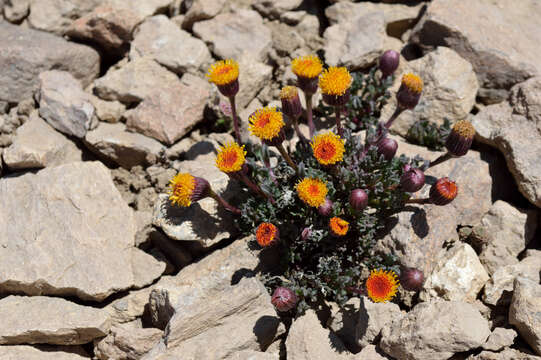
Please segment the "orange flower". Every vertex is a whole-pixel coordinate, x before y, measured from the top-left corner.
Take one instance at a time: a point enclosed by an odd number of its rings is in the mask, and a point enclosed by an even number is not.
[[[261,247],[266,247],[271,245],[279,239],[279,231],[277,227],[271,223],[265,222],[259,225],[256,231],[256,239],[258,243]]]
[[[277,136],[278,136],[283,126],[285,125],[282,114],[274,108],[266,107],[258,110],[250,116],[249,121],[250,122],[249,127],[251,133],[256,136],[262,140],[271,140]]]
[[[244,145],[240,146],[235,142],[233,142],[221,147],[216,159],[216,166],[222,171],[226,173],[240,171],[242,167],[245,162],[245,157],[246,153],[244,150]]]
[[[398,287],[399,283],[397,279],[397,275],[392,271],[385,271],[380,269],[378,270],[372,270],[370,275],[366,282],[366,287],[368,295],[372,301],[377,302],[385,302],[391,300],[396,294]]]
[[[402,81],[402,85],[404,86],[409,90],[417,94],[422,92],[423,86],[423,82],[420,77],[414,74],[410,73],[403,75]]]
[[[305,178],[297,184],[296,188],[299,198],[303,201],[308,205],[314,207],[319,207],[325,202],[325,198],[327,194],[328,190],[324,182],[316,178]]]
[[[179,173],[170,181],[169,186],[169,198],[173,205],[178,205],[183,207],[187,207],[191,205],[191,198],[193,193],[195,189],[196,183],[195,178],[191,174],[187,173]]]
[[[315,158],[323,165],[331,165],[343,160],[343,155],[345,150],[344,145],[344,141],[337,135],[331,132],[315,136],[311,143],[311,144]]]
[[[292,61],[292,70],[294,74],[300,77],[311,79],[319,76],[323,68],[321,60],[315,55],[308,55],[306,56],[298,57]]]
[[[324,71],[319,80],[319,86],[321,89],[323,95],[339,96],[344,95],[350,87],[352,82],[352,78],[348,70],[344,67],[331,67]]]
[[[229,59],[227,60],[221,60],[213,64],[208,70],[207,76],[210,82],[214,83],[216,85],[221,86],[230,84],[238,79],[239,73],[239,68],[238,64],[235,60]]]
[[[349,223],[346,221],[338,217],[334,217],[330,219],[330,221],[329,225],[332,233],[337,236],[342,236],[346,235],[349,229]]]

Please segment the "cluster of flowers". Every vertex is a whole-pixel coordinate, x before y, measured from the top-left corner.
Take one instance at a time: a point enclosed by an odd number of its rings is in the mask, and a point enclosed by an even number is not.
[[[362,151],[354,153],[358,149],[357,138],[352,136],[342,125],[341,114],[349,99],[352,76],[345,67],[330,67],[325,70],[318,56],[310,55],[294,59],[291,64],[293,72],[297,77],[297,86],[286,86],[280,91],[281,111],[271,107],[265,107],[254,112],[249,118],[249,131],[260,140],[263,146],[276,148],[291,174],[286,176],[286,184],[296,180],[294,187],[297,196],[307,209],[302,210],[316,212],[321,217],[328,218],[327,230],[330,237],[337,239],[347,236],[358,223],[353,220],[361,216],[370,205],[371,188],[354,188],[350,190],[348,199],[333,199],[330,195],[338,196],[331,182],[325,180],[327,176],[338,180],[343,169],[354,168],[345,160],[354,162],[358,168],[362,159],[370,155],[370,151],[376,151],[379,161],[390,162],[395,156],[398,145],[396,141],[388,136],[388,130],[403,111],[415,108],[421,96],[424,82],[415,74],[403,75],[400,88],[396,94],[397,106],[392,116],[384,123],[379,124],[370,137],[367,133]],[[207,77],[229,101],[229,107],[233,120],[235,141],[222,146],[216,157],[216,166],[233,179],[243,183],[259,200],[275,206],[277,201],[271,192],[259,186],[247,163],[247,151],[241,143],[240,126],[235,104],[235,97],[239,90],[239,65],[233,60],[217,61],[210,67]],[[412,203],[446,205],[457,196],[458,189],[456,183],[445,177],[439,179],[431,186],[428,198],[412,198],[411,194],[420,190],[425,185],[425,176],[422,168],[405,164],[401,165],[399,182],[385,190],[397,190],[406,195],[400,204]],[[186,207],[206,197],[211,197],[234,214],[245,215],[246,209],[241,210],[226,201],[211,188],[207,180],[184,173],[179,173],[170,181],[170,201],[175,205]],[[366,281],[362,292],[376,302],[388,301],[396,295],[399,284],[398,276],[394,271],[374,268]],[[430,163],[428,168],[451,158],[464,155],[471,146],[475,131],[468,121],[458,121],[446,141],[447,153]],[[316,133],[312,111],[312,99],[319,87],[324,102],[335,109],[335,130]],[[306,165],[300,162],[284,147],[286,124],[285,115],[299,138],[298,146],[313,159],[304,159],[307,164],[315,159],[322,172],[305,170]],[[262,221],[253,231],[260,247],[269,247],[281,242],[280,227],[270,221]],[[272,302],[279,311],[289,311],[295,307],[301,295],[286,286],[278,286],[273,291]],[[380,59],[379,68],[383,77],[392,77],[399,64],[399,54],[393,51],[386,51]],[[409,290],[419,290],[423,280],[423,273],[416,269],[402,269],[400,278],[403,287]],[[315,230],[311,227],[298,226],[297,241],[307,241]],[[304,113],[308,125],[310,140],[306,139],[299,129],[299,120]],[[278,186],[270,161],[264,161],[268,177]],[[306,109],[301,106],[298,88],[304,93]]]

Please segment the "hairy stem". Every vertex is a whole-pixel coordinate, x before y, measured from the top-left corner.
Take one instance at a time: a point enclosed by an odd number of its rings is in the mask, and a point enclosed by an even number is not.
[[[227,210],[237,215],[241,215],[241,211],[237,208],[228,203],[228,202],[219,195],[212,190],[210,190],[209,196],[211,197],[221,205]]]
[[[285,160],[295,171],[298,175],[298,168],[297,166],[290,157],[284,148],[282,144],[277,144],[276,147]]]
[[[452,158],[452,155],[448,152],[439,157],[433,161],[431,161],[427,168],[430,168],[437,165],[442,163]]]
[[[312,108],[312,98],[313,94],[309,94],[305,92],[306,111],[307,119],[307,123],[309,127],[309,130],[310,138],[314,138],[313,137],[315,133],[315,126],[313,121]]]
[[[239,145],[241,142],[241,138],[239,124],[239,120],[237,115],[235,99],[235,96],[234,96],[229,97],[229,98],[231,106],[233,121],[235,136],[236,141]]]

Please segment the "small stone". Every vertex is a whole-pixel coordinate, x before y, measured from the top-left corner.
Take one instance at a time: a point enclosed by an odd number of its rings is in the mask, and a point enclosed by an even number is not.
[[[541,360],[541,357],[529,354],[527,354],[511,348],[507,348],[499,352],[483,351],[477,355],[473,355],[469,356],[466,360]]]
[[[84,356],[74,353],[66,351],[65,346],[60,347],[48,348],[41,350],[35,347],[26,345],[19,345],[15,346],[1,346],[2,354],[2,360],[78,360],[88,360],[88,356]]]
[[[516,327],[521,336],[533,349],[539,355],[541,355],[541,286],[538,281],[533,281],[527,278],[517,277],[514,282],[514,289],[513,296],[509,312],[509,323]]]
[[[95,113],[99,120],[110,123],[115,123],[119,122],[126,110],[126,106],[117,101],[106,101],[90,94],[90,101],[95,109]]]
[[[191,30],[194,23],[204,20],[210,19],[218,15],[223,8],[227,1],[225,0],[196,0],[192,2],[192,3],[185,15],[185,16],[182,22],[182,28],[189,30]]]
[[[26,18],[29,13],[30,0],[9,0],[4,6],[4,16],[9,22],[14,23],[19,23]],[[0,14],[2,9],[0,5]]]
[[[264,16],[274,18],[279,18],[282,13],[293,10],[297,8],[302,4],[302,0],[255,0],[252,6]]]
[[[162,330],[154,328],[144,328],[127,325],[119,325],[112,327],[110,333],[104,338],[96,342],[94,347],[97,358],[101,360],[116,359],[139,359],[156,345],[161,339],[163,334]]]
[[[499,328],[495,328],[487,340],[485,344],[483,344],[483,349],[488,350],[499,351],[504,348],[510,346],[514,343],[514,339],[518,336],[515,330],[498,327]]]
[[[73,21],[90,12],[96,7],[100,5],[104,0],[50,0],[46,1],[36,0],[30,0],[30,13],[28,19],[30,27],[40,30],[53,33],[59,36],[63,36]]]

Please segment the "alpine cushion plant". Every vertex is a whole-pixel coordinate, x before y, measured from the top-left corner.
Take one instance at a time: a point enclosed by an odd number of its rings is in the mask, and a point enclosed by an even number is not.
[[[293,60],[292,69],[298,80],[297,87],[287,86],[281,93],[283,112],[275,108],[263,108],[256,111],[247,119],[250,132],[261,141],[256,144],[235,142],[223,145],[217,154],[216,167],[245,186],[246,198],[239,204],[228,204],[203,181],[188,174],[179,174],[171,182],[170,200],[173,205],[186,207],[206,196],[212,197],[228,210],[237,214],[236,223],[241,233],[255,235],[257,245],[265,251],[271,248],[281,253],[278,273],[260,274],[272,296],[272,301],[279,312],[301,312],[323,300],[329,300],[343,304],[352,297],[366,294],[375,302],[391,300],[397,293],[401,272],[394,255],[375,252],[375,245],[380,237],[390,216],[399,212],[409,203],[444,205],[452,201],[458,193],[458,186],[449,178],[442,178],[433,185],[427,199],[412,198],[412,194],[425,186],[424,170],[417,165],[418,159],[410,160],[404,156],[396,157],[397,142],[388,137],[388,129],[402,112],[414,108],[422,93],[422,80],[414,74],[406,74],[397,95],[398,106],[391,118],[384,122],[366,122],[366,134],[354,133],[350,111],[351,102],[366,89],[352,87],[355,78],[344,68],[324,68],[321,62],[314,54]],[[317,132],[313,125],[311,101],[306,102],[307,106],[305,119],[310,129],[310,140],[304,139],[298,128],[301,111],[298,91],[303,91],[307,100],[316,92],[318,83],[323,94],[324,101],[335,108],[333,129]],[[427,164],[434,166],[453,157],[464,155],[471,145],[472,131],[467,124],[460,124],[448,142],[449,155]],[[238,91],[236,63],[230,61],[214,64],[209,71],[209,79],[220,87],[226,82]],[[300,138],[293,151],[288,152],[283,145],[287,123],[292,124]],[[424,274],[416,269],[408,269],[407,288],[418,290]],[[392,81],[396,55],[391,53],[382,82]],[[219,90],[231,100],[235,98],[230,88]]]

